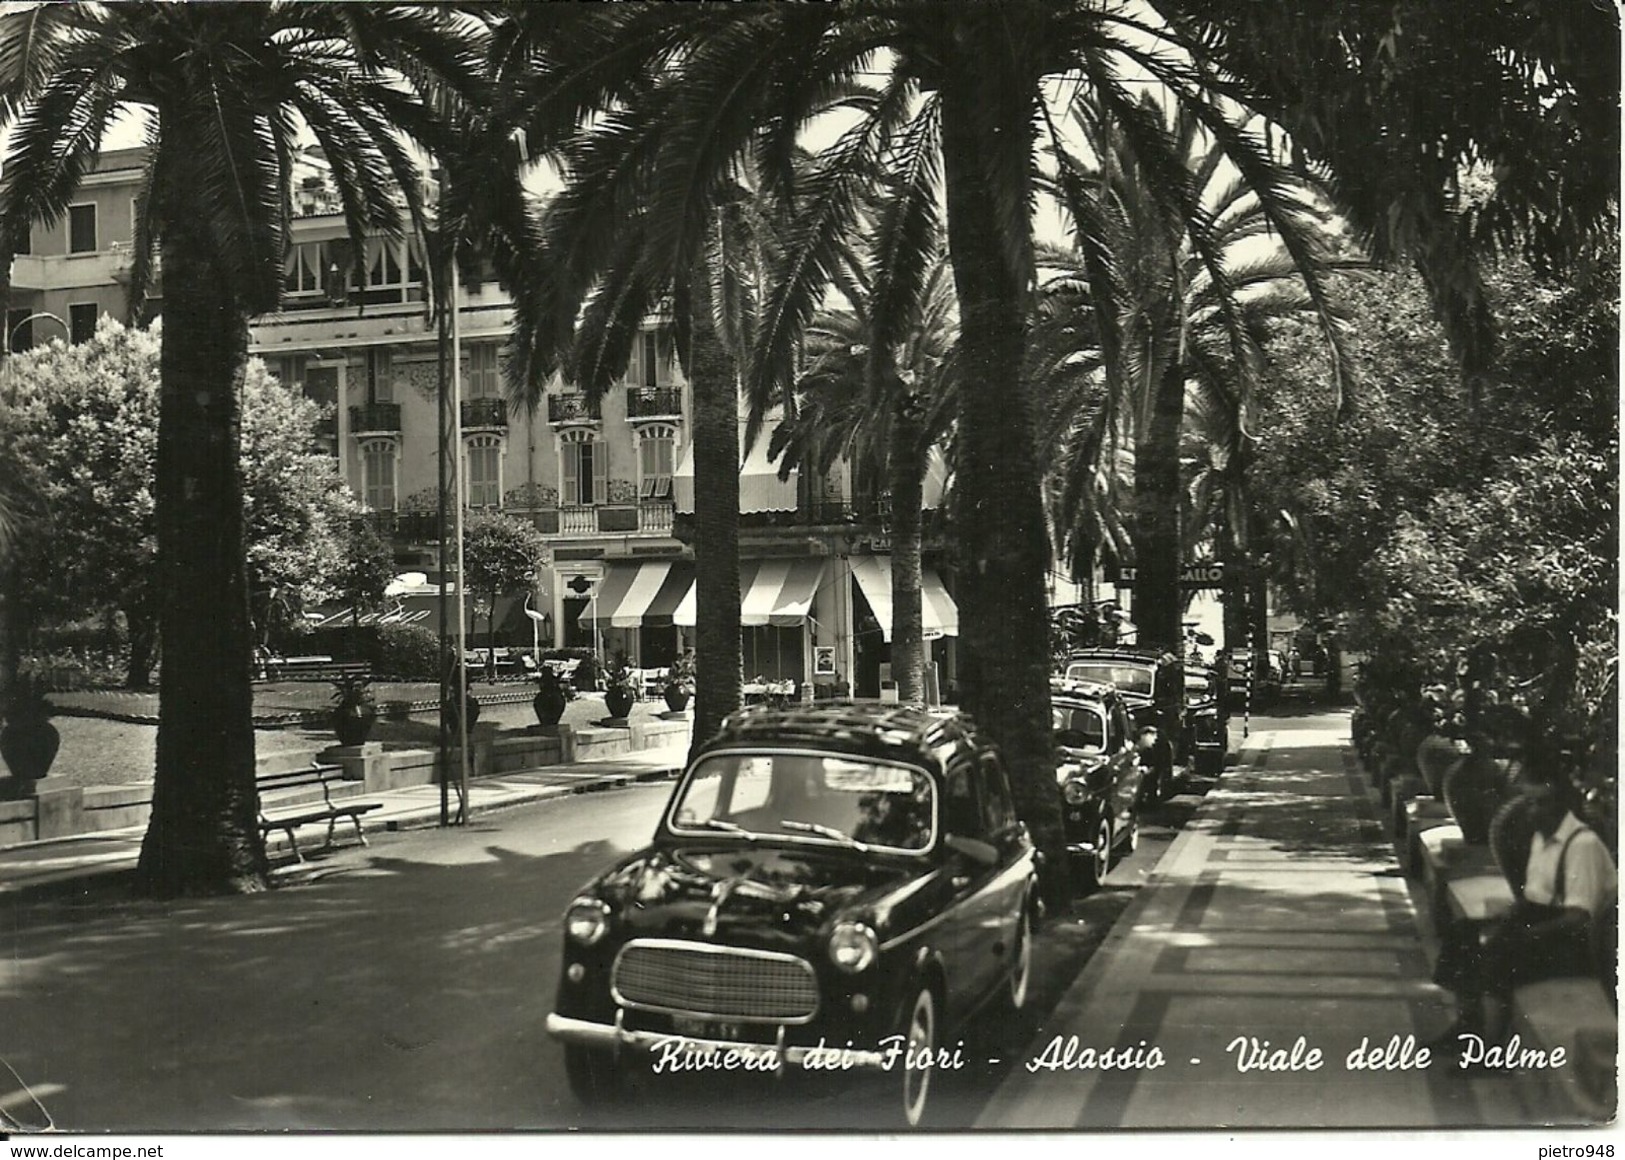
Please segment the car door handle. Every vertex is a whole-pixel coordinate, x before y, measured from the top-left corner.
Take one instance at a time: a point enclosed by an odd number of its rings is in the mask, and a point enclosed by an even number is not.
[[[950,880],[952,887],[957,890],[962,889],[969,885],[971,878],[969,875],[953,875]]]

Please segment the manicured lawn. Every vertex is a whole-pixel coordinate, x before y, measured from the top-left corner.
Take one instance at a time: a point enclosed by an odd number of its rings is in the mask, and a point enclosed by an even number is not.
[[[155,725],[59,714],[53,720],[62,738],[57,758],[43,787],[120,785],[152,780],[157,732]],[[255,686],[255,715],[323,708],[328,704],[331,688],[320,682],[288,682]],[[372,737],[390,747],[432,747],[438,743],[437,713],[431,710],[399,721],[380,716]],[[256,751],[260,754],[282,750],[315,750],[334,742],[331,732],[322,726],[293,726],[256,729]],[[156,694],[101,693],[51,694],[51,701],[63,706],[98,707],[122,714],[157,714]],[[536,722],[529,700],[517,704],[483,705],[479,720],[507,729],[521,729]],[[389,702],[434,700],[439,694],[435,684],[375,683],[375,694],[381,708]],[[593,726],[606,716],[602,693],[580,695],[566,706],[564,722],[577,727]],[[471,687],[478,698],[497,693],[531,693],[531,686],[522,683],[489,685],[478,681]],[[631,713],[634,720],[652,717],[666,710],[662,700],[636,702]]]

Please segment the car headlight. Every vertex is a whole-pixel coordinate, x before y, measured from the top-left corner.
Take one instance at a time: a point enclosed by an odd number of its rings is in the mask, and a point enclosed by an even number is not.
[[[609,927],[609,907],[601,901],[594,899],[578,899],[569,906],[565,918],[565,931],[568,938],[584,946],[592,946],[602,939]]]
[[[1069,781],[1063,788],[1062,792],[1063,800],[1069,805],[1080,805],[1088,800],[1090,793],[1087,783],[1080,778]]]
[[[828,952],[831,962],[842,971],[855,974],[867,969],[875,960],[878,954],[878,942],[874,933],[869,927],[861,923],[849,921],[838,923],[832,931],[829,939]]]

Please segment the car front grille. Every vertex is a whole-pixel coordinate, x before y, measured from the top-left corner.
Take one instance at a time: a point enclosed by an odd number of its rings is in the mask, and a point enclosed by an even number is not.
[[[621,949],[612,972],[612,991],[618,1002],[629,1007],[716,1019],[802,1023],[812,1020],[818,1009],[818,988],[813,969],[806,960],[790,955],[667,940],[634,940]]]

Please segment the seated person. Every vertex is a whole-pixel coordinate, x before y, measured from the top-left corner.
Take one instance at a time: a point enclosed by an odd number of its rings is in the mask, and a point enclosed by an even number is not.
[[[1489,920],[1456,920],[1441,933],[1441,952],[1435,970],[1435,982],[1455,993],[1459,1007],[1455,1023],[1432,1044],[1437,1058],[1456,1059],[1467,1045],[1463,1036],[1478,1036],[1486,1045],[1504,1042],[1512,994],[1517,987],[1548,978],[1594,975],[1596,968],[1591,946],[1591,928],[1594,917],[1617,898],[1617,871],[1603,839],[1578,819],[1579,793],[1565,776],[1525,784],[1534,827],[1522,888],[1509,912]]]

